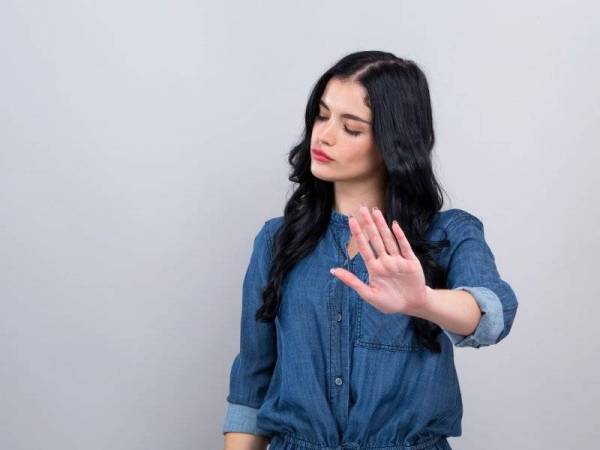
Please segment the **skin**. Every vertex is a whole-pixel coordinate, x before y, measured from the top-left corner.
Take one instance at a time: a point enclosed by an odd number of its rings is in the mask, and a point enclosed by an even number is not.
[[[314,123],[311,138],[311,148],[318,148],[335,160],[325,163],[313,158],[311,164],[311,171],[316,178],[334,182],[335,210],[347,215],[357,215],[361,202],[383,208],[386,173],[383,160],[374,140],[371,126],[372,112],[365,102],[367,95],[366,89],[357,82],[332,78],[327,85],[322,96],[319,114]],[[348,246],[349,257],[353,257],[358,249],[353,235]],[[341,117],[344,113],[352,114],[363,120]]]
[[[349,224],[352,236],[348,244],[348,253],[350,257],[359,251],[369,272],[369,284],[364,283],[352,273],[342,268],[332,268],[331,273],[354,290],[365,300],[384,313],[401,313],[427,319],[450,331],[464,335],[472,334],[479,322],[482,313],[473,296],[463,290],[432,289],[427,285],[422,267],[398,223],[394,221],[390,229],[381,211],[383,206],[386,175],[383,159],[378,149],[372,133],[372,112],[365,100],[367,96],[366,88],[356,81],[331,78],[322,94],[319,115],[312,126],[311,148],[317,148],[328,154],[335,161],[321,162],[313,157],[311,161],[311,171],[315,177],[334,183],[335,210],[349,216]],[[344,117],[349,114],[356,118]]]
[[[269,442],[265,437],[247,433],[229,432],[224,434],[224,450],[266,450]]]
[[[311,139],[311,148],[318,148],[335,160],[325,163],[312,158],[311,171],[314,176],[334,183],[335,210],[349,216],[349,224],[352,236],[348,244],[348,253],[351,258],[359,251],[369,272],[369,284],[364,283],[352,273],[342,268],[333,268],[331,273],[344,283],[357,291],[362,298],[384,313],[402,313],[427,319],[453,332],[466,335],[473,332],[480,320],[481,312],[473,297],[467,292],[442,289],[432,289],[427,286],[421,265],[399,225],[395,221],[391,229],[387,224],[382,213],[387,172],[373,137],[371,126],[372,115],[370,109],[365,103],[367,92],[361,84],[350,80],[342,81],[334,78],[330,80],[321,98],[328,107],[321,106],[320,117],[314,123]],[[264,437],[243,433],[225,433],[224,450],[265,450],[268,442]],[[343,114],[352,114],[363,120],[343,117]],[[369,210],[368,204],[376,209]]]

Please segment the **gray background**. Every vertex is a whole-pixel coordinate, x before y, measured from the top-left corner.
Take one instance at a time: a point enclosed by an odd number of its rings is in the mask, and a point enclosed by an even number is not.
[[[265,219],[280,215],[290,192],[286,154],[300,135],[308,92],[319,75],[338,58],[354,50],[381,49],[418,61],[429,79],[437,139],[434,151],[436,172],[451,198],[445,208],[460,207],[481,218],[502,275],[514,288],[521,303],[511,335],[494,347],[457,349],[455,354],[464,402],[463,437],[448,439],[454,449],[597,448],[600,435],[598,256],[600,249],[598,185],[600,44],[599,11],[594,2],[541,1],[295,2],[102,1],[3,1],[0,5],[0,250],[0,448],[8,450],[43,449],[221,449],[230,364],[238,350],[242,279],[254,236]]]

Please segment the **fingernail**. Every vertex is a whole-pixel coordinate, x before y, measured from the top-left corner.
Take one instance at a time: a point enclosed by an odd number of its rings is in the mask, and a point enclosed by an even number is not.
[[[333,268],[332,269],[331,267],[330,272],[333,276],[334,274],[335,269]]]

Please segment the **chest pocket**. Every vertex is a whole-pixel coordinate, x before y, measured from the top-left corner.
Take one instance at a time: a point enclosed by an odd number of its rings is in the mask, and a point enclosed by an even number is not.
[[[358,333],[356,344],[358,346],[374,349],[381,349],[391,351],[418,351],[423,348],[417,343],[411,321],[411,316],[400,313],[387,314],[379,310],[356,294],[358,298],[359,305],[357,309],[357,315]],[[356,274],[363,282],[367,283],[368,278],[368,274],[364,273]]]

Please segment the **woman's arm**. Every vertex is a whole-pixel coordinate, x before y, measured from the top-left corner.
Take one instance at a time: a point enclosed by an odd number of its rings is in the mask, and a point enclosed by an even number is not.
[[[425,319],[434,323],[444,329],[457,334],[464,335],[469,335],[475,331],[480,322],[483,313],[476,301],[473,295],[466,291],[461,290],[443,289],[433,289],[426,285],[427,295],[427,304],[421,312],[417,312],[415,316]]]
[[[477,348],[496,344],[506,337],[512,328],[518,306],[518,301],[515,293],[509,283],[502,278],[497,268],[494,255],[485,238],[484,227],[481,221],[474,216],[462,210],[447,227],[448,237],[452,243],[444,263],[447,268],[447,289],[427,289],[427,305],[421,313],[422,316],[439,325],[457,347],[471,346]]]
[[[226,438],[226,443],[234,439],[236,443],[243,441],[255,445],[254,447],[243,447],[254,449],[268,434],[259,428],[257,422],[257,415],[266,395],[277,359],[276,334],[275,322],[258,322],[255,317],[256,312],[262,304],[262,291],[267,283],[272,256],[271,241],[267,220],[254,238],[253,249],[243,282],[242,291],[239,352],[232,361],[229,376],[229,392],[226,398],[227,410],[222,431],[224,435],[231,433],[236,436]]]
[[[224,434],[224,450],[266,450],[269,441],[265,437],[246,433],[232,432],[228,432]]]

